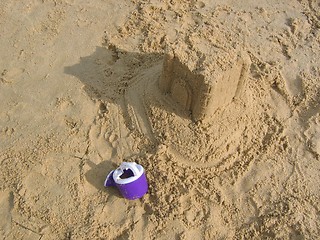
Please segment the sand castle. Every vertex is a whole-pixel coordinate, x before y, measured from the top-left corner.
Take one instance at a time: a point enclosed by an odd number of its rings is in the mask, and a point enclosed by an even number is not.
[[[211,75],[203,73],[197,74],[192,72],[185,64],[180,61],[178,57],[173,54],[167,54],[164,59],[163,67],[163,71],[159,81],[159,87],[162,93],[167,95],[183,109],[191,113],[191,117],[195,121],[201,120],[207,118],[220,108],[222,108],[228,104],[234,99],[241,94],[242,87],[244,86],[246,77],[250,64],[250,57],[245,53],[241,53],[233,58],[233,62],[229,63],[225,69],[219,68],[215,68]]]

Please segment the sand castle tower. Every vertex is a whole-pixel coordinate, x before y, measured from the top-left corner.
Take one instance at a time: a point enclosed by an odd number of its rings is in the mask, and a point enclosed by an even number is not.
[[[172,54],[167,54],[164,59],[163,71],[159,81],[159,87],[162,93],[167,95],[183,109],[191,113],[191,116],[194,121],[202,120],[212,115],[215,111],[224,107],[236,98],[242,93],[242,89],[245,83],[246,77],[250,64],[250,59],[248,55],[242,52],[241,54],[238,54],[229,59],[227,64],[220,68],[218,63],[214,67],[209,73],[195,73],[189,70],[186,64],[182,63],[176,55]]]

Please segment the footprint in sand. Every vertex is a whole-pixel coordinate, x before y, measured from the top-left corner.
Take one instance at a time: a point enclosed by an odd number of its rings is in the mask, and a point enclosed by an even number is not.
[[[7,69],[3,70],[0,76],[0,83],[7,84],[11,84],[15,82],[25,71],[24,69],[20,68],[13,68],[11,69]]]

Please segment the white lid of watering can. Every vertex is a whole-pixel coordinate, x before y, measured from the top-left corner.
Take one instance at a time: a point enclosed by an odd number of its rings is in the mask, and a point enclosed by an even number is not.
[[[140,165],[134,162],[123,162],[115,171],[114,169],[113,176],[114,182],[117,184],[125,184],[130,183],[138,179],[144,172],[144,168]],[[127,178],[121,178],[121,177],[125,172],[127,170],[131,170],[133,174],[134,175]]]

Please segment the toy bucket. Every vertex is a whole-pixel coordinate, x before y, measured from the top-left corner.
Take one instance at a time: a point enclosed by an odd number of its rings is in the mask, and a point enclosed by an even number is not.
[[[140,198],[145,195],[148,189],[148,186],[144,168],[140,165],[134,162],[123,162],[120,167],[115,170],[111,171],[108,175],[105,181],[104,186],[108,187],[109,186],[116,186],[119,190],[124,198],[131,200]]]

